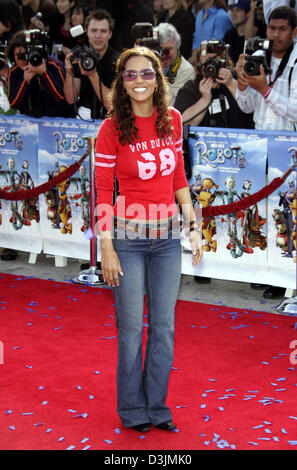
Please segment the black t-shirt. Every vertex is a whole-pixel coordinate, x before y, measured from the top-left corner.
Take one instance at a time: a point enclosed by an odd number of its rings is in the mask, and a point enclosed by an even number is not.
[[[82,75],[76,70],[74,73],[76,77],[80,78],[81,80],[80,97],[78,103],[78,107],[81,106],[91,109],[91,117],[94,119],[104,119],[107,111],[97,96],[88,77]],[[97,67],[97,71],[100,78],[103,83],[106,87],[111,88],[112,83],[115,77],[116,60],[119,56],[119,53],[109,46],[106,52],[103,57],[99,61]]]
[[[240,110],[234,97],[225,85],[219,85],[219,88],[212,88],[212,96],[211,109],[208,109],[203,119],[199,124],[199,127],[213,127],[240,128],[251,129],[255,127],[252,118],[253,114],[247,114]],[[199,90],[199,81],[197,78],[194,80],[188,81],[179,91],[176,99],[174,105],[182,114],[183,112],[198,101],[201,97]]]
[[[245,38],[244,35],[240,36],[239,36],[236,28],[232,28],[232,29],[226,32],[223,39],[224,43],[230,45],[229,54],[233,62],[234,66],[235,66],[238,60],[240,54],[243,53],[244,47]]]

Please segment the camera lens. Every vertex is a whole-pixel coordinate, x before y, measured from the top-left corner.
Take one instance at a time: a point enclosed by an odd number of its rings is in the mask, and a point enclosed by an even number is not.
[[[245,63],[243,68],[246,74],[252,76],[257,75],[259,72],[259,67],[257,63],[252,61],[250,61]]]
[[[90,56],[86,56],[81,60],[81,64],[82,68],[86,71],[90,71],[94,69],[96,65],[94,58]]]
[[[215,78],[217,73],[217,69],[213,64],[209,64],[205,66],[204,71],[205,76]]]
[[[41,54],[37,51],[32,51],[29,55],[28,59],[31,65],[34,66],[40,66],[42,63],[42,58]]]

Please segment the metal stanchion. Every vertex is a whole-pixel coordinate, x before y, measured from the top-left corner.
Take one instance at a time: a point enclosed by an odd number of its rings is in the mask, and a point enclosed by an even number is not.
[[[296,314],[297,314],[297,298],[295,295],[295,297],[284,299],[276,308],[276,310],[281,313]]]
[[[92,236],[90,239],[90,267],[87,269],[81,271],[73,280],[76,283],[88,285],[93,286],[102,286],[107,284],[103,279],[101,271],[97,267],[97,238],[95,232],[96,219],[95,212],[96,201],[95,184],[95,143],[96,139],[93,137],[87,137],[89,149],[89,160],[90,182],[90,201],[89,205],[90,217],[90,229]]]

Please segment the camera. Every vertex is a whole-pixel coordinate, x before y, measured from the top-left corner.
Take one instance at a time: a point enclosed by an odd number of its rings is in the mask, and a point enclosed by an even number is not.
[[[219,70],[222,68],[226,68],[227,64],[226,59],[213,58],[209,58],[203,65],[202,63],[201,70],[202,70],[205,77],[210,77],[214,79],[218,77]]]
[[[19,58],[27,61],[33,66],[38,66],[42,64],[43,59],[47,60],[49,46],[49,42],[47,32],[36,29],[34,30],[28,30],[24,31],[26,43],[26,49],[25,53],[20,53]]]
[[[73,55],[71,56],[70,61],[72,64],[75,59],[80,59],[82,68],[86,71],[91,71],[95,68],[96,68],[98,62],[98,58],[97,54],[84,45],[85,46],[78,46],[74,47],[71,51]]]
[[[230,45],[225,45],[225,43],[221,41],[217,40],[211,40],[207,41],[202,41],[200,46],[201,56],[205,56],[209,53],[214,53],[218,55],[219,55]]]
[[[71,36],[77,40],[78,45],[71,50],[72,54],[70,58],[71,64],[76,59],[80,59],[81,63],[81,67],[86,71],[91,71],[95,69],[98,63],[99,56],[93,51],[85,44],[86,40],[86,35],[81,25],[78,25],[70,28],[70,32]]]
[[[218,78],[219,69],[227,67],[227,61],[229,45],[221,41],[217,40],[212,40],[208,41],[202,41],[200,48],[201,54],[200,52],[201,57],[205,57],[208,54],[216,54],[215,56],[208,59],[204,63],[200,65],[200,69],[206,77],[210,77],[214,79]],[[226,58],[216,57],[221,55],[224,51]]]
[[[245,56],[245,61],[243,69],[247,75],[251,76],[260,75],[260,66],[262,63],[264,70],[265,74],[269,74],[269,68],[266,56],[266,52],[271,50],[272,46],[272,41],[267,39],[262,39],[259,37],[250,38],[245,41],[244,49],[244,53],[249,55]],[[251,55],[258,50],[263,52],[261,55]]]
[[[158,29],[153,27],[152,23],[136,23],[132,26],[131,31],[132,37],[134,38],[137,45],[144,46],[157,51],[160,52],[160,47],[158,33]]]
[[[6,61],[6,50],[7,42],[1,42],[0,40],[0,70],[3,69],[4,66]]]

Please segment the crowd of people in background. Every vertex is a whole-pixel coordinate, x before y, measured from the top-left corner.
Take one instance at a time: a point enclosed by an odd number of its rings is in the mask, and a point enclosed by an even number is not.
[[[170,104],[180,110],[184,124],[199,126],[257,129],[296,130],[297,86],[297,47],[295,41],[297,26],[295,0],[122,0],[118,2],[110,0],[1,0],[0,17],[0,114],[20,113],[35,117],[45,116],[86,119],[105,119],[109,110],[109,94],[115,75],[116,62],[122,51],[135,45],[146,45],[156,51],[160,58],[164,73],[168,82]],[[269,62],[269,72],[261,66],[259,74],[251,76],[246,73],[244,67],[244,54],[245,40],[256,37],[272,40],[272,49],[266,52]],[[206,65],[212,58],[219,58],[223,62],[213,74],[206,74]],[[265,298],[284,295],[284,289],[267,286]],[[36,56],[33,46],[37,40],[42,46]],[[219,44],[219,49],[212,51],[207,45],[212,43]],[[157,44],[149,42],[156,37]],[[141,24],[136,33],[135,26]]]
[[[228,84],[232,84],[234,91],[237,85],[236,64],[244,48],[245,39],[256,36],[265,39],[267,22],[274,6],[289,4],[290,0],[197,0],[124,0],[120,2],[100,0],[87,1],[83,0],[1,0],[0,20],[1,68],[1,97],[0,110],[2,114],[18,112],[36,117],[44,116],[77,117],[83,119],[103,119],[108,111],[108,96],[114,76],[116,61],[122,51],[142,42],[133,32],[133,25],[140,23],[152,26],[144,32],[144,41],[151,33],[157,35],[159,44],[155,49],[159,52],[164,72],[168,79],[171,106],[179,103],[185,93],[191,95],[190,104],[199,92],[197,80],[201,66],[201,42],[218,40],[228,45],[228,63],[225,67],[229,76]],[[40,41],[27,33],[35,30],[46,32],[46,52],[38,63],[28,59],[28,45]],[[222,87],[225,83],[212,78],[212,93],[217,93],[218,83]],[[253,127],[253,120],[248,117],[242,120],[242,127]],[[199,125],[210,125],[212,120],[206,120],[199,116]],[[192,95],[190,82],[196,90]],[[236,105],[235,95],[228,87]],[[233,123],[229,121],[227,126],[232,127]]]

